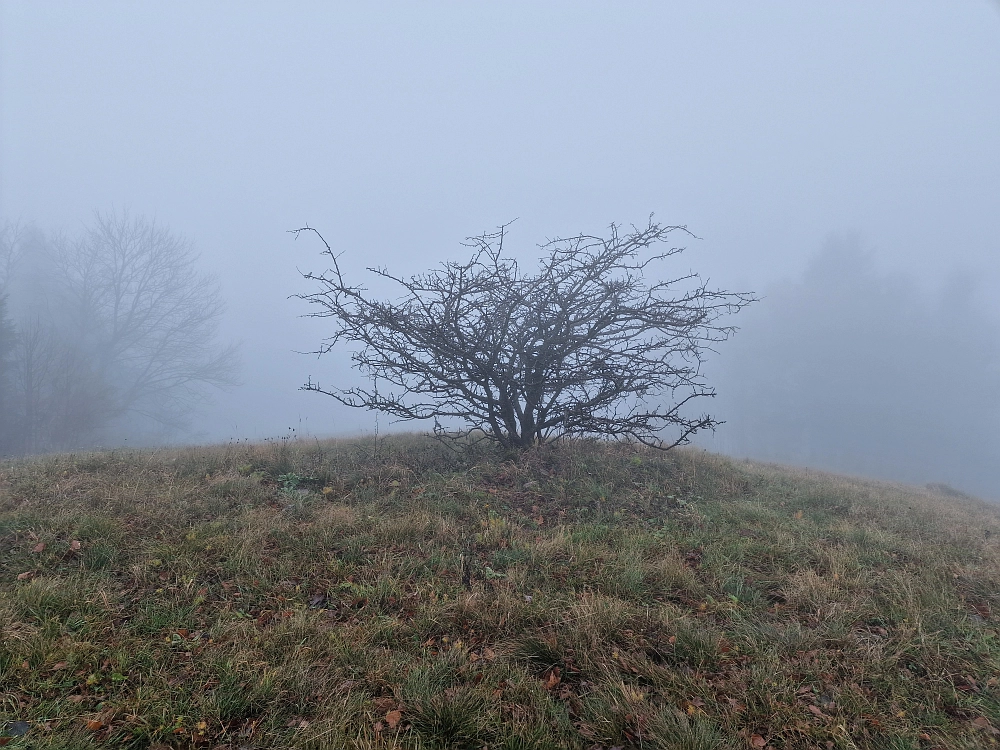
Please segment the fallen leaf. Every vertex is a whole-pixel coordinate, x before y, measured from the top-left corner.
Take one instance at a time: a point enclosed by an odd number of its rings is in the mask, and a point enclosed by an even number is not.
[[[73,551],[79,551],[81,548],[81,542],[77,540],[72,540],[70,544],[70,549]]]
[[[802,519],[803,517],[803,512],[802,510],[798,510],[793,514],[795,519]]]
[[[402,715],[401,711],[397,709],[398,710],[393,710],[386,713],[385,718],[386,723],[390,729],[396,729],[402,719]]]
[[[18,574],[16,578],[19,581],[27,580],[31,578],[34,574],[32,571],[29,571]]]
[[[1000,730],[995,729],[986,717],[979,717],[970,722],[976,727],[985,730],[994,735],[1000,735]]]
[[[753,748],[764,748],[766,745],[766,741],[761,735],[755,734],[750,737],[750,743]]]
[[[65,669],[69,664],[65,661],[60,661],[53,665],[51,669],[54,671],[59,670]]]
[[[91,731],[97,731],[101,729],[105,726],[104,722],[98,719],[88,720],[86,723],[86,728]]]
[[[806,708],[814,715],[821,718],[827,718],[826,714],[816,705],[810,705]]]
[[[545,682],[545,688],[550,690],[559,684],[561,680],[559,667],[552,667]]]
[[[35,553],[39,553],[43,552],[46,548],[45,543],[40,542],[34,546],[32,551]]]

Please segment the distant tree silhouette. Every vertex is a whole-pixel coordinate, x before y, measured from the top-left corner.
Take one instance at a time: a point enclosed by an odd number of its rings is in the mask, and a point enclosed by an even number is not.
[[[855,237],[834,238],[810,261],[800,278],[773,284],[762,303],[746,315],[739,339],[727,347],[714,373],[724,392],[722,400],[729,422],[719,436],[721,447],[736,454],[777,461],[791,461],[836,470],[911,481],[941,481],[1000,498],[1000,324],[991,308],[976,297],[976,280],[965,274],[945,277],[937,291],[923,287],[904,271],[880,269]]]
[[[4,229],[0,257],[0,279],[11,293],[7,317],[16,328],[7,352],[8,377],[4,408],[8,434],[6,452],[29,453],[87,445],[119,419],[138,417],[163,430],[180,426],[206,385],[224,386],[235,381],[236,349],[220,345],[215,336],[224,305],[216,282],[196,271],[197,257],[189,243],[156,222],[126,213],[95,214],[93,222],[79,236],[46,238],[41,232]]]
[[[13,404],[12,400],[10,371],[16,343],[14,327],[9,317],[6,295],[2,293],[3,289],[0,285],[0,456],[8,452],[13,438],[12,429]]]

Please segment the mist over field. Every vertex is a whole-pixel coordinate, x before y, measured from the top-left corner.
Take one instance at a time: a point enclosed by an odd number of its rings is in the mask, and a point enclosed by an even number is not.
[[[854,236],[833,236],[812,259],[800,277],[775,281],[763,288],[764,300],[742,317],[740,334],[722,347],[712,370],[719,395],[713,407],[728,420],[715,434],[699,441],[706,447],[733,454],[888,479],[946,484],[991,496],[1000,485],[1000,462],[996,461],[1000,434],[1000,325],[981,284],[971,274],[957,270],[935,283],[921,284],[910,271],[878,269],[874,255]]]
[[[809,6],[794,2],[685,4],[507,3],[493,7],[452,3],[365,5],[336,4],[45,2],[11,1],[0,4],[0,224],[7,228],[0,272],[10,329],[0,328],[0,346],[20,338],[6,378],[35,400],[0,401],[12,454],[95,445],[207,442],[372,432],[376,416],[297,389],[310,378],[343,385],[358,382],[346,350],[310,357],[331,329],[291,295],[314,291],[300,273],[328,267],[316,238],[287,233],[307,224],[323,231],[347,276],[379,295],[391,291],[364,270],[375,264],[405,276],[469,256],[461,241],[515,219],[504,247],[530,268],[547,238],[657,221],[687,226],[695,235],[669,264],[681,275],[692,269],[721,289],[754,292],[760,299],[730,321],[741,330],[706,360],[703,374],[719,395],[692,404],[726,423],[693,442],[725,453],[917,483],[939,483],[1000,499],[1000,15],[996,3],[852,2]],[[148,307],[147,325],[122,338],[121,308],[111,302],[113,224],[123,231],[160,231],[161,246],[183,249],[178,289],[201,288],[199,313],[185,319],[172,305]],[[41,354],[25,366],[29,338]]]

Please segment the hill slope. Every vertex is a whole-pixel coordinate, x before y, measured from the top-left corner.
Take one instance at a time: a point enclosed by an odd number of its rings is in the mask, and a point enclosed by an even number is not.
[[[567,748],[975,748],[995,745],[1000,734],[1000,647],[994,610],[1000,606],[1000,514],[996,508],[946,489],[918,489],[738,462],[694,451],[654,452],[582,442],[543,447],[517,460],[456,456],[429,438],[403,436],[381,442],[272,443],[164,451],[65,455],[5,465],[0,474],[0,731],[10,748],[163,747],[246,748],[428,747]]]

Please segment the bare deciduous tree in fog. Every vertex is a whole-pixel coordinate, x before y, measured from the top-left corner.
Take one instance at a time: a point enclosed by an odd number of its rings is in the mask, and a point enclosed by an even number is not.
[[[13,408],[11,372],[17,339],[15,329],[11,320],[8,302],[8,281],[12,273],[17,254],[21,232],[19,226],[7,223],[0,228],[0,456],[8,453],[14,439]]]
[[[358,345],[352,361],[373,383],[372,387],[326,388],[311,381],[303,388],[332,396],[345,405],[387,412],[402,420],[434,419],[440,433],[445,433],[438,420],[461,420],[468,429],[453,434],[480,431],[506,448],[523,448],[560,435],[590,435],[635,440],[663,450],[686,442],[693,433],[717,424],[710,415],[689,416],[684,412],[691,400],[715,394],[700,376],[703,349],[727,338],[734,328],[717,324],[721,316],[738,311],[752,299],[751,295],[709,289],[695,273],[647,283],[646,276],[663,261],[683,251],[676,247],[656,252],[649,249],[686,228],[651,223],[623,234],[613,225],[609,237],[579,236],[547,242],[537,274],[523,274],[516,261],[504,255],[505,229],[468,240],[474,254],[466,263],[451,262],[424,274],[402,279],[383,268],[368,270],[398,286],[403,294],[398,302],[372,300],[342,277],[335,253],[323,239],[332,268],[321,274],[303,274],[321,290],[298,296],[321,309],[311,316],[333,318],[335,328],[318,353],[330,352],[339,342]]]
[[[6,295],[2,292],[4,287],[0,286],[0,455],[5,455],[13,438],[11,427],[12,399],[10,372],[16,341],[15,336],[16,332],[9,318]]]
[[[13,385],[8,401],[9,421],[17,424],[17,452],[33,452],[84,444],[117,420],[137,416],[166,428],[178,427],[199,398],[202,386],[234,383],[235,349],[217,344],[216,333],[223,307],[218,285],[196,270],[197,257],[190,244],[155,222],[131,214],[97,214],[91,226],[76,238],[57,237],[47,241],[39,232],[33,232],[31,253],[7,253],[11,275],[8,285],[16,290],[21,284],[20,311],[14,309]]]
[[[66,296],[67,310],[85,349],[91,352],[99,379],[114,384],[114,407],[118,415],[133,411],[168,425],[176,424],[199,395],[201,385],[228,385],[234,383],[235,347],[220,347],[214,338],[225,307],[216,282],[196,270],[197,257],[189,243],[153,221],[127,214],[97,214],[89,231],[74,243],[64,243],[53,253],[58,281]]]

